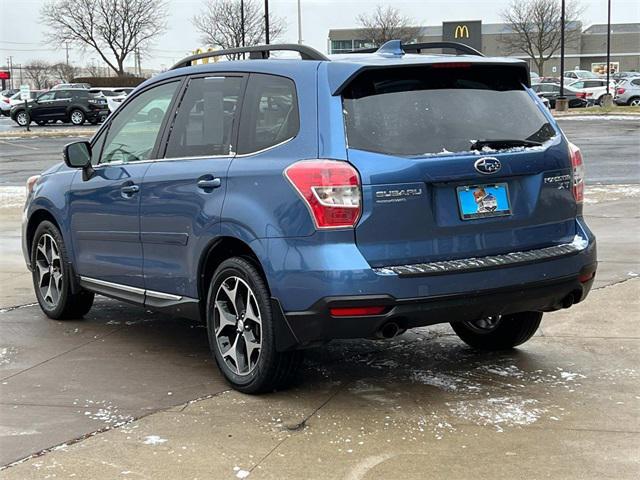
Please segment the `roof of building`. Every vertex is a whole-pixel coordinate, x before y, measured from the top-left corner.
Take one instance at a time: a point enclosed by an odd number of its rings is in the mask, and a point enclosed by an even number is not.
[[[611,24],[611,33],[617,34],[630,33],[640,33],[640,23],[625,23],[621,24]],[[607,24],[593,24],[584,30],[582,34],[607,34]]]

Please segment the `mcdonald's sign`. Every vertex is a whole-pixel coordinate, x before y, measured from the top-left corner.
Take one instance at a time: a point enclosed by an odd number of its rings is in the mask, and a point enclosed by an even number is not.
[[[482,52],[482,21],[454,21],[452,22],[443,22],[442,39],[444,41],[451,41],[463,43],[472,47]]]
[[[467,25],[466,24],[464,25],[457,25],[455,29],[454,36],[455,39],[464,38],[469,38],[469,30]]]

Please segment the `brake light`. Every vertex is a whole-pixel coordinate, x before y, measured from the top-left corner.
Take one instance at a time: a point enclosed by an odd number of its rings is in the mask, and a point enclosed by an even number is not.
[[[3,98],[3,101],[6,103],[10,103],[10,99],[8,98]]]
[[[572,180],[573,193],[576,203],[582,203],[584,196],[584,183],[585,169],[582,156],[580,150],[576,145],[569,143],[569,149],[572,168]]]
[[[617,94],[620,95],[624,94],[626,90],[624,89],[626,88],[618,88],[616,91]]]
[[[331,308],[330,311],[331,316],[337,317],[356,316],[361,316],[380,315],[385,311],[386,307],[384,306],[367,306],[365,307],[353,307],[335,308]]]
[[[361,215],[361,191],[359,175],[356,169],[347,162],[332,160],[305,160],[293,164],[286,169],[284,174],[305,202],[312,215],[316,228],[320,229],[354,227]]]
[[[585,92],[577,92],[576,95],[577,98],[580,98],[585,99],[587,95]]]
[[[471,63],[467,62],[448,62],[444,63],[435,63],[431,64],[432,68],[469,68],[471,67]]]

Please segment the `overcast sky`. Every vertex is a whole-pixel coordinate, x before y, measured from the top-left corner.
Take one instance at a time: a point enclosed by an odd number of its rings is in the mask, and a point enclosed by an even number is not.
[[[380,2],[360,0],[353,1],[345,0],[302,0],[302,21],[304,42],[326,53],[329,28],[346,28],[356,26],[356,16],[373,8],[377,3],[393,5],[420,25],[437,25],[444,21],[467,20],[481,20],[486,23],[500,22],[500,13],[510,0],[437,0]],[[54,62],[65,60],[65,50],[46,44],[45,30],[39,23],[39,11],[44,0],[0,0],[0,64],[5,64],[7,56],[12,55],[14,64],[26,63],[34,59],[43,59]],[[169,66],[186,54],[203,44],[189,20],[201,10],[205,0],[169,0],[170,12],[167,32],[156,40],[143,60],[143,67],[160,68]],[[270,14],[285,18],[287,29],[282,41],[297,42],[297,0],[270,0]],[[640,22],[640,0],[612,0],[612,23]],[[586,26],[595,23],[607,23],[607,0],[582,0],[585,10],[582,20]],[[70,61],[77,65],[85,65],[93,62],[98,63],[98,55],[91,51],[71,50]]]

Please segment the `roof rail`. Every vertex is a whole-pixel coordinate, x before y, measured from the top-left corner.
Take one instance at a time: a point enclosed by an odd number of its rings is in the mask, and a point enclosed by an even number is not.
[[[268,45],[261,45],[233,48],[195,54],[184,58],[171,67],[171,70],[179,68],[191,66],[192,62],[198,60],[202,59],[234,54],[249,53],[249,59],[268,59],[270,51],[291,51],[298,52],[303,60],[310,60],[327,61],[329,58],[312,47],[296,44],[270,44]]]
[[[467,45],[457,42],[443,41],[441,42],[434,42],[407,44],[400,44],[401,49],[406,53],[421,53],[422,50],[433,49],[442,49],[447,48],[456,50],[459,54],[466,54],[478,56],[484,56],[481,52]],[[345,53],[388,53],[398,45],[398,40],[390,40],[378,48],[373,48],[354,50]]]

